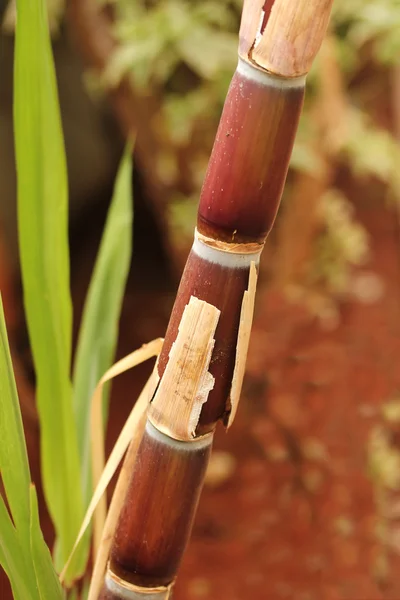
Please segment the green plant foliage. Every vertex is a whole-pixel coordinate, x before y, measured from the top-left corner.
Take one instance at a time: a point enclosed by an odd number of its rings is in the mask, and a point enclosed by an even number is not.
[[[24,573],[28,587],[35,589],[33,569],[25,553],[29,547],[30,505],[29,495],[30,477],[27,453],[19,404],[8,343],[2,303],[0,302],[0,459],[0,471],[13,522],[12,522],[2,499],[0,515],[0,543],[5,559],[2,565],[12,581],[14,589],[19,590],[24,584],[18,580]]]
[[[399,170],[400,158],[400,147],[398,141],[392,136],[390,132],[378,127],[361,111],[354,110],[350,112],[349,129],[346,142],[343,148],[343,153],[351,166],[356,176],[361,177],[373,176],[386,183],[394,198],[400,199],[400,174]]]
[[[85,504],[89,502],[92,488],[91,483],[90,458],[90,399],[100,378],[111,365],[115,352],[118,333],[118,324],[126,282],[130,266],[132,245],[132,222],[133,218],[131,185],[132,172],[131,149],[129,145],[126,150],[117,175],[114,192],[94,270],[87,296],[82,319],[74,365],[74,404],[79,440],[82,468],[82,476]]]
[[[22,546],[18,535],[14,527],[2,497],[0,495],[0,565],[4,570],[11,584],[14,600],[36,600],[38,598],[34,573],[31,565],[27,565]]]
[[[37,401],[41,432],[41,451],[43,486],[48,506],[57,534],[61,560],[66,561],[83,517],[83,505],[80,487],[76,485],[80,478],[79,457],[70,380],[70,367],[72,324],[72,314],[69,284],[68,209],[66,164],[54,68],[44,0],[17,0],[17,17],[14,74],[14,116],[17,174],[19,242],[25,308],[37,380]]]
[[[311,268],[311,279],[317,283],[323,283],[329,292],[340,295],[346,291],[351,273],[351,266],[363,265],[368,255],[368,238],[364,229],[354,218],[352,207],[345,196],[338,190],[330,189],[321,199],[319,210],[322,222],[325,226],[323,233],[316,240],[315,258]]]
[[[14,524],[20,531],[24,531],[28,534],[30,518],[29,486],[30,482],[29,468],[24,434],[17,393],[4,320],[2,303],[1,306],[0,343],[0,471]]]
[[[58,577],[53,566],[51,555],[44,541],[40,526],[36,490],[32,484],[30,487],[30,506],[31,510],[30,531],[30,547],[39,595],[40,600],[62,600],[64,596]]]
[[[137,85],[144,87],[150,85],[166,83],[171,77],[177,66],[182,62],[201,78],[214,79],[219,76],[221,69],[231,71],[235,64],[237,52],[237,36],[235,31],[238,21],[238,13],[231,8],[228,2],[189,2],[185,0],[170,0],[154,4],[151,8],[144,2],[131,3],[122,1],[117,3],[118,18],[115,30],[118,38],[121,42],[109,64],[106,76],[109,82],[115,84],[127,73],[131,72]]]
[[[354,0],[350,2],[345,0],[335,0],[333,14],[334,22],[339,31],[346,31],[346,44],[358,50],[367,44],[371,45],[375,58],[380,62],[391,64],[397,64],[400,50],[400,41],[398,33],[400,25],[400,3],[396,0]]]
[[[30,484],[30,477],[27,453],[18,398],[8,343],[2,303],[0,299],[0,471],[11,515],[9,514],[2,497],[0,495],[0,563],[10,580],[15,600],[62,599],[62,594],[49,552],[40,530],[38,510],[35,490]]]
[[[185,192],[189,197],[198,194],[202,179],[203,167],[207,162],[229,82],[237,62],[237,34],[242,6],[242,1],[229,1],[169,0],[149,4],[142,0],[135,1],[117,0],[115,4],[116,17],[114,31],[119,42],[102,77],[103,84],[113,87],[126,75],[131,77],[137,93],[145,97],[150,96],[151,128],[157,143],[158,150],[153,158],[153,165],[157,178],[172,190],[184,171],[186,177]]]

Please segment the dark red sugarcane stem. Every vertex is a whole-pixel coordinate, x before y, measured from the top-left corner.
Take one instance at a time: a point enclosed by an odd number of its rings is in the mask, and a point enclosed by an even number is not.
[[[229,89],[201,195],[198,217],[198,231],[208,237],[227,243],[263,243],[274,222],[286,177],[304,95],[304,78],[288,81],[269,76],[250,66],[240,62]],[[211,303],[222,311],[215,337],[215,348],[209,371],[215,376],[215,385],[202,409],[198,429],[199,435],[212,430],[218,420],[224,419],[229,409],[229,394],[234,366],[239,319],[243,294],[247,287],[249,272],[249,260],[240,268],[230,265],[228,260],[225,265],[203,259],[196,251],[202,242],[198,242],[188,259],[171,317],[159,363],[159,375],[163,375],[171,347],[175,339],[183,310],[191,295]],[[254,255],[253,260],[258,263],[258,256]]]
[[[148,422],[139,449],[134,469],[127,493],[127,499],[122,510],[115,533],[110,557],[109,572],[116,581],[120,580],[131,591],[137,587],[149,589],[157,588],[162,590],[171,584],[174,579],[191,531],[194,516],[197,506],[211,449],[213,436],[209,435],[189,443],[176,441],[159,432]],[[105,586],[100,599],[119,598]],[[159,591],[156,600],[163,599],[162,594],[167,592]]]
[[[167,600],[192,526],[216,424],[221,419],[226,423],[234,413],[233,397],[237,401],[244,369],[251,315],[247,312],[253,301],[255,288],[250,286],[265,239],[274,222],[286,177],[304,95],[305,75],[319,47],[327,22],[331,0],[276,0],[267,3],[263,0],[246,0],[240,36],[239,64],[230,86],[200,199],[196,238],[187,262],[158,363],[159,385],[149,410],[147,427],[114,538],[105,584],[100,596],[101,600]],[[278,34],[280,47],[289,49],[287,57],[275,52],[270,42]],[[196,338],[204,343],[204,353],[197,352]],[[208,330],[202,335],[198,323],[207,324]],[[199,312],[188,312],[191,304]],[[191,419],[194,414],[197,420],[193,426]],[[199,369],[206,358],[204,370]]]
[[[198,215],[198,230],[208,236],[228,242],[263,242],[271,229],[279,206],[304,97],[304,78],[286,80],[269,76],[241,61],[229,89],[202,191]]]
[[[274,221],[287,172],[294,137],[303,100],[304,79],[286,83],[242,64],[232,80],[201,197],[198,222],[199,235],[188,258],[158,364],[160,380],[168,363],[170,350],[176,339],[183,312],[192,295],[215,306],[220,312],[209,370],[216,380],[202,409],[196,435],[214,431],[217,420],[227,417],[230,406],[229,397],[235,363],[237,339],[243,296],[248,287],[250,263],[258,263],[263,242]],[[156,436],[151,424],[148,429],[141,446],[125,503],[115,535],[110,558],[108,586],[104,588],[102,598],[118,598],[115,588],[111,596],[109,587],[115,586],[115,580],[124,581],[126,586],[141,586],[148,589],[171,585],[173,581],[190,532],[210,449],[195,452],[197,441],[178,442],[161,433]],[[213,248],[203,241],[202,234],[222,243],[250,243],[250,249],[232,253]]]
[[[125,504],[115,535],[110,561],[111,569],[124,580],[139,586],[152,587],[169,585],[174,578],[181,558],[187,543],[207,464],[211,449],[211,440],[210,436],[190,444],[173,440],[158,431],[148,423],[138,454],[137,460],[128,491],[129,501]],[[152,489],[152,502],[148,497],[149,489]],[[164,507],[168,498],[168,510]]]

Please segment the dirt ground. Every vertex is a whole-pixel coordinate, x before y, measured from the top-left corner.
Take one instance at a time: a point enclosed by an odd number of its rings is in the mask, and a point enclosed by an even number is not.
[[[363,207],[359,215],[371,234],[372,256],[367,273],[358,273],[358,282],[372,273],[379,274],[381,298],[373,302],[351,301],[340,307],[340,325],[333,331],[323,331],[319,322],[303,309],[288,302],[277,292],[271,292],[267,285],[260,285],[248,362],[247,376],[238,416],[229,434],[220,431],[214,448],[231,453],[237,463],[234,473],[218,487],[206,486],[201,500],[193,537],[176,585],[175,600],[215,599],[240,600],[251,598],[302,600],[400,600],[399,558],[400,546],[399,498],[396,494],[397,481],[389,481],[383,472],[396,449],[396,400],[399,396],[400,374],[397,357],[400,351],[400,284],[399,231],[396,216],[373,203]],[[379,466],[371,471],[371,462]]]
[[[269,600],[400,600],[399,556],[400,548],[400,486],[388,465],[396,458],[397,428],[396,400],[400,389],[400,370],[396,361],[400,351],[400,265],[398,221],[394,213],[373,202],[364,202],[358,212],[371,235],[372,256],[367,271],[358,273],[358,282],[373,273],[379,276],[380,285],[374,301],[350,300],[340,306],[340,325],[328,331],[301,306],[288,302],[280,292],[271,290],[266,279],[261,277],[244,391],[236,420],[228,435],[220,427],[215,444],[217,465],[222,462],[221,480],[207,483],[202,496],[191,542],[175,585],[174,600],[246,600],[251,597]],[[123,312],[119,356],[127,352],[164,332],[174,292],[164,287],[144,290],[139,289],[140,273],[131,278]],[[113,389],[111,439],[121,425],[147,374],[145,368],[117,379]],[[25,419],[34,480],[38,478],[38,429],[31,414]],[[74,297],[78,312],[82,302],[88,266],[82,261],[74,280]],[[5,582],[0,579],[0,599],[8,599]],[[83,254],[90,264],[90,238]],[[28,405],[32,394],[26,387],[23,395]],[[52,534],[44,516],[46,535]],[[378,465],[371,475],[371,463]]]

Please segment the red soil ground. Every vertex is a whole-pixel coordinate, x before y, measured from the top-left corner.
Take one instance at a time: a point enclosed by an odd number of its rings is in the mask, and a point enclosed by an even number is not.
[[[237,418],[228,435],[219,431],[215,447],[232,453],[236,461],[235,473],[217,489],[206,487],[201,500],[193,537],[176,585],[175,600],[244,600],[250,598],[301,600],[400,600],[399,555],[400,551],[399,504],[395,491],[390,491],[380,484],[379,474],[371,478],[368,466],[372,456],[371,442],[377,431],[383,431],[394,445],[396,433],[382,417],[381,405],[395,401],[400,389],[400,371],[397,358],[400,352],[400,278],[399,231],[396,216],[373,205],[363,207],[360,215],[371,235],[372,261],[367,267],[380,275],[384,294],[372,305],[352,301],[341,307],[340,325],[332,332],[323,331],[318,321],[300,307],[287,303],[280,294],[270,292],[267,285],[260,285],[248,362],[248,373]],[[384,455],[382,469],[388,463]]]
[[[372,256],[368,269],[378,274],[383,284],[383,294],[375,303],[366,304],[352,300],[341,306],[339,327],[330,331],[323,330],[319,322],[302,307],[291,304],[262,281],[259,290],[245,386],[237,418],[228,435],[220,428],[214,449],[228,452],[235,460],[234,472],[218,485],[205,485],[192,538],[175,587],[174,600],[245,600],[252,598],[271,600],[400,600],[399,554],[400,550],[400,511],[396,491],[386,489],[377,475],[371,478],[368,467],[372,440],[378,431],[387,436],[392,449],[396,443],[396,426],[385,421],[381,409],[383,404],[395,400],[400,389],[400,373],[397,358],[400,354],[400,264],[398,223],[392,212],[372,203],[363,206],[360,215],[371,234]],[[128,292],[123,315],[122,338],[119,350],[121,355],[164,332],[171,298],[139,294],[133,289]],[[144,369],[123,376],[113,384],[113,434],[121,425],[146,375]],[[38,478],[37,427],[29,417],[26,422],[34,480]],[[6,583],[0,577],[0,599],[8,598]],[[80,305],[82,292],[78,283],[75,294],[76,304]]]

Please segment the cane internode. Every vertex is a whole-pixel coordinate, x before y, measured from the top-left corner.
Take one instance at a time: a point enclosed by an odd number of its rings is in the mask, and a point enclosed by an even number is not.
[[[249,64],[245,69],[239,67],[234,75],[228,92],[201,194],[197,225],[198,232],[207,237],[229,243],[263,244],[273,225],[281,198],[304,97],[304,78],[296,81],[296,85],[286,85],[285,81],[264,73]]]

